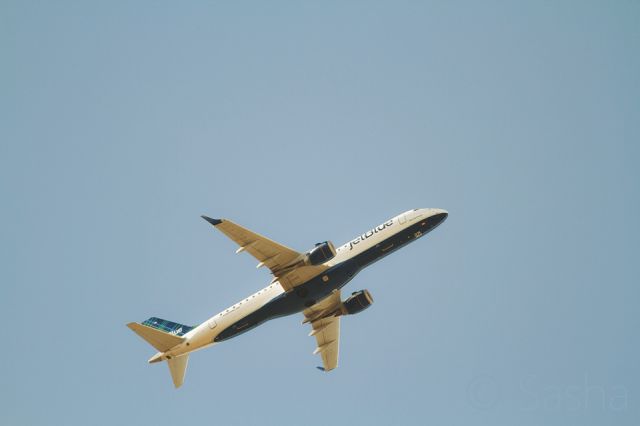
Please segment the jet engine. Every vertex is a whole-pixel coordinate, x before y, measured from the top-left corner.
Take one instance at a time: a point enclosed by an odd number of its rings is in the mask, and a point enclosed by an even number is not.
[[[373,303],[373,298],[367,289],[353,292],[351,296],[343,302],[342,307],[342,311],[347,315],[352,315],[360,312],[366,309]]]
[[[309,251],[306,255],[305,262],[306,264],[315,266],[326,262],[332,259],[336,254],[336,250],[332,242],[326,241],[322,243],[317,243],[315,247]]]

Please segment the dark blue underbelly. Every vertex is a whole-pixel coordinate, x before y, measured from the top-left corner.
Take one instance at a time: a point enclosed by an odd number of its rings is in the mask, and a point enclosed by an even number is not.
[[[322,274],[297,287],[293,291],[284,293],[273,299],[262,307],[233,324],[220,333],[215,339],[216,342],[223,341],[249,330],[268,320],[301,312],[331,294],[333,290],[341,288],[349,282],[359,270],[356,263],[352,259],[341,263],[329,269]],[[328,277],[327,281],[322,280],[324,276]]]
[[[298,313],[318,302],[330,294],[333,290],[342,288],[362,269],[430,231],[436,227],[441,221],[436,222],[429,219],[425,219],[394,235],[362,253],[329,269],[322,274],[297,287],[293,291],[284,293],[273,299],[259,309],[236,322],[224,330],[215,338],[215,342],[223,341],[243,333],[271,319]],[[328,280],[324,281],[322,277],[328,277]]]

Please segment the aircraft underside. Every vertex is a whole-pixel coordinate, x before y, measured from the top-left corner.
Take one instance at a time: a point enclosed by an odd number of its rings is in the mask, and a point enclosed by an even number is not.
[[[372,305],[373,299],[368,290],[355,291],[343,301],[340,290],[364,268],[433,230],[447,218],[448,213],[441,209],[413,209],[394,217],[337,248],[329,241],[318,243],[309,251],[299,252],[252,231],[226,219],[203,218],[238,245],[237,253],[246,252],[259,261],[257,267],[265,267],[270,270],[273,278],[271,284],[196,326],[190,326],[153,317],[141,323],[130,322],[127,326],[159,351],[147,361],[153,363],[167,361],[174,385],[178,388],[183,383],[190,353],[234,337],[246,332],[271,319],[299,313],[303,314],[305,323],[312,325],[310,335],[316,338],[316,349],[313,353],[322,356],[322,371],[330,371],[338,366],[341,316],[357,314]]]

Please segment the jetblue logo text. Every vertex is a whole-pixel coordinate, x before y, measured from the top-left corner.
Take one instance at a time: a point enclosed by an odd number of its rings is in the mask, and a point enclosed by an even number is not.
[[[385,223],[380,225],[369,231],[368,231],[360,236],[349,242],[349,250],[352,250],[354,245],[368,238],[390,226],[393,224],[393,220],[389,220],[389,221]]]

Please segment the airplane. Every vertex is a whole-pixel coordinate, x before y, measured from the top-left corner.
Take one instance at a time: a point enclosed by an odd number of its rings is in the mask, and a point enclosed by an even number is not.
[[[258,260],[257,268],[267,267],[273,276],[269,285],[214,316],[197,326],[189,326],[153,317],[141,323],[130,322],[126,325],[159,351],[148,360],[149,364],[167,360],[174,387],[179,388],[183,383],[190,353],[230,339],[248,331],[269,320],[301,312],[304,317],[303,324],[309,323],[312,327],[309,336],[315,336],[317,345],[314,354],[321,354],[323,366],[317,369],[327,372],[337,368],[339,351],[340,317],[360,313],[374,302],[368,290],[355,291],[346,300],[342,300],[341,289],[354,278],[359,271],[436,228],[449,216],[446,210],[430,208],[406,211],[369,230],[337,248],[329,241],[318,243],[308,252],[298,252],[225,219],[218,219],[202,216],[209,223],[239,245],[236,253],[247,252]]]

